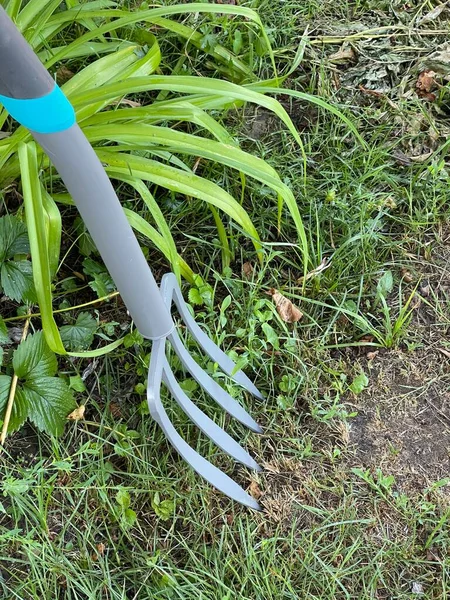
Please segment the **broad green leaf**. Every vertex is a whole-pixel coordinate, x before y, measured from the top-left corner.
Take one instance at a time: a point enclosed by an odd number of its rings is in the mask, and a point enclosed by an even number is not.
[[[382,276],[379,281],[377,285],[377,295],[381,296],[384,298],[386,298],[388,294],[392,291],[394,283],[392,271],[388,270]]]
[[[62,434],[67,416],[76,406],[72,393],[67,384],[62,380],[56,377],[34,377],[25,382],[18,392],[23,398],[27,405],[29,418],[40,430],[54,436],[58,436]]]
[[[352,382],[349,387],[351,391],[355,394],[359,394],[368,386],[369,382],[369,380],[366,374],[362,372],[354,378]]]
[[[75,325],[65,325],[60,328],[61,339],[66,347],[72,350],[82,350],[88,348],[94,339],[94,335],[97,329],[97,322],[88,312],[83,312],[78,315]]]
[[[6,296],[18,302],[25,300],[33,300],[35,295],[33,287],[33,276],[31,263],[25,259],[18,261],[10,261],[4,262],[1,266],[1,286]]]
[[[128,509],[130,506],[131,500],[129,492],[125,489],[120,487],[116,495],[116,501],[119,506],[124,510]]]
[[[23,193],[32,260],[32,274],[41,315],[44,334],[51,349],[60,354],[66,354],[53,314],[51,284],[51,272],[56,270],[59,256],[61,229],[61,222],[58,210],[50,196],[45,195],[45,203],[42,197],[42,189],[38,174],[39,170],[36,146],[34,143],[20,144],[18,151],[21,173]]]
[[[50,349],[47,344],[43,333],[40,331],[27,337],[18,347],[14,352],[13,359],[13,366],[15,374],[21,379],[26,379],[47,376],[51,377],[57,373],[57,363],[55,355]]]
[[[86,389],[85,385],[80,375],[75,375],[77,376],[70,376],[69,379],[69,388],[72,389],[77,392],[84,392]]]
[[[13,215],[7,215],[0,218],[0,263],[13,257],[18,254],[29,254],[29,245],[26,225],[15,216]]]
[[[11,384],[11,377],[9,376],[0,374],[0,419],[2,419],[4,411],[6,407],[7,402],[10,388]]]
[[[204,304],[204,301],[198,289],[196,288],[191,288],[188,293],[188,299],[190,304],[200,306]]]
[[[7,344],[9,341],[9,339],[7,327],[2,317],[0,315],[0,345],[3,344]]]
[[[278,336],[275,331],[269,323],[265,322],[261,326],[267,340],[275,349],[279,349],[279,340]]]
[[[20,394],[20,389],[18,388],[15,396],[8,428],[8,432],[14,432],[21,428],[27,417],[27,406]],[[5,411],[11,385],[11,377],[4,375],[0,375],[0,421],[3,421]]]
[[[104,272],[95,275],[93,280],[89,282],[89,285],[94,292],[96,293],[98,298],[102,298],[106,296],[111,292],[115,290],[115,285],[108,273]]]

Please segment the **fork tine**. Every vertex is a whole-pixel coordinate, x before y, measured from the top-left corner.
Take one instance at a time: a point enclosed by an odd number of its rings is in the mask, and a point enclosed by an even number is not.
[[[233,398],[213,379],[204,371],[192,357],[183,344],[177,332],[173,331],[168,337],[175,351],[181,362],[199,384],[225,411],[255,432],[262,433],[262,429],[237,401]]]
[[[227,433],[199,409],[188,397],[177,382],[169,365],[166,359],[163,370],[163,380],[171,393],[179,405],[188,416],[199,428],[202,432],[206,435],[219,447],[232,457],[249,468],[260,471],[261,467],[256,462],[247,451],[246,451]]]
[[[178,433],[169,418],[160,400],[160,386],[164,369],[165,360],[165,340],[161,339],[154,342],[148,377],[147,398],[151,415],[159,425],[171,444],[188,464],[201,476],[216,488],[236,501],[256,510],[261,510],[260,504],[252,497],[240,486],[228,476],[208,461],[188,445]]]
[[[254,396],[262,400],[264,397],[249,378],[241,371],[233,373],[236,366],[234,362],[212,341],[200,327],[190,313],[183,298],[182,294],[175,276],[173,273],[166,273],[162,279],[160,289],[164,300],[169,309],[173,301],[192,336],[205,352],[213,361],[217,362],[221,369]]]

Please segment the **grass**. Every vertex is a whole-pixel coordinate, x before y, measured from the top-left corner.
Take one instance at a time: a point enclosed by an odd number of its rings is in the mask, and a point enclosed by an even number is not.
[[[232,260],[223,270],[222,248],[212,216],[200,199],[183,202],[171,192],[157,198],[181,256],[211,285],[205,305],[195,307],[196,319],[221,346],[238,356],[268,399],[254,401],[221,377],[220,382],[247,407],[265,429],[262,437],[249,434],[203,398],[175,362],[176,374],[204,410],[245,445],[265,469],[261,474],[248,473],[222,454],[166,401],[177,426],[192,446],[258,496],[264,510],[256,515],[224,498],[199,479],[175,454],[147,413],[142,390],[150,345],[141,341],[92,360],[73,358],[61,362],[61,376],[81,377],[86,388],[76,398],[87,407],[84,420],[68,424],[65,435],[57,441],[27,428],[11,437],[0,456],[2,503],[0,507],[0,588],[5,599],[140,600],[169,598],[186,600],[413,599],[445,600],[450,594],[449,412],[448,335],[449,187],[443,148],[447,130],[444,85],[436,102],[427,102],[415,95],[416,61],[445,41],[446,15],[423,25],[416,25],[434,4],[409,7],[402,2],[242,2],[257,11],[268,25],[279,73],[288,73],[306,27],[310,32],[301,66],[289,76],[289,87],[318,95],[338,107],[354,124],[368,146],[363,151],[344,123],[330,114],[295,98],[279,97],[303,139],[308,161],[305,181],[301,151],[278,120],[262,108],[245,107],[222,116],[222,123],[241,142],[242,148],[267,161],[294,192],[307,233],[313,269],[327,259],[327,268],[303,282],[302,250],[286,207],[279,230],[277,209],[267,188],[255,180],[247,180],[242,202],[261,238],[267,261],[260,267],[252,245],[233,221],[224,219]],[[63,308],[93,299],[85,276],[74,290],[60,282],[83,269],[72,224],[74,213],[69,205],[63,211],[63,228],[70,241],[55,291],[55,305]],[[176,63],[195,72],[206,68],[196,51],[170,32],[161,44],[166,70]],[[392,42],[380,29],[352,44],[359,63],[336,65],[328,58],[342,46],[331,38],[387,26],[399,34]],[[241,199],[241,181],[228,167],[200,160],[196,172]],[[201,32],[232,48],[238,26],[234,19],[218,18],[197,22]],[[271,288],[278,289],[302,309],[303,319],[294,325],[282,323],[267,292]],[[116,332],[130,326],[123,305],[116,298],[91,307],[101,324],[115,322]],[[147,217],[133,190],[124,184],[119,188],[127,208]],[[257,42],[251,37],[253,65],[263,76],[270,73],[270,63],[258,54]],[[159,274],[168,267],[145,238],[141,239]],[[215,378],[220,376],[187,339],[191,352]],[[220,316],[219,306],[229,294],[233,302]],[[382,76],[381,53],[392,70]],[[359,91],[361,81],[381,96]],[[401,36],[403,26],[414,28],[409,39]],[[244,262],[253,264],[250,276],[241,272]],[[402,323],[408,299],[413,313]],[[386,289],[386,273],[392,273],[392,289]],[[397,57],[404,61],[400,71],[393,66]],[[14,194],[4,191],[7,201],[14,203]],[[384,303],[380,298],[380,285],[385,285]],[[395,338],[391,329],[400,322]]]

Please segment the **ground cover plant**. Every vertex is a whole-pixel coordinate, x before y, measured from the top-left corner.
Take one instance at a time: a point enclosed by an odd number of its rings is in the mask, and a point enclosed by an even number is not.
[[[8,2],[7,8],[76,106],[79,120],[105,164],[151,264],[160,275],[171,268],[179,275],[198,321],[258,383],[268,398],[261,402],[245,396],[186,340],[197,360],[263,424],[263,436],[243,435],[243,429],[214,408],[173,360],[184,389],[212,417],[243,443],[266,469],[256,475],[234,465],[169,403],[172,419],[191,445],[250,490],[265,509],[257,515],[229,502],[194,475],[171,450],[145,409],[145,381],[150,345],[137,334],[71,202],[39,148],[2,113],[0,246],[1,278],[2,419],[13,379],[17,384],[8,436],[0,455],[0,588],[5,598],[148,599],[447,598],[449,594],[450,438],[448,375],[448,177],[446,160],[450,63],[446,47],[449,13],[438,3],[250,1],[200,5],[164,2],[159,6],[119,6],[109,2],[32,2]]]

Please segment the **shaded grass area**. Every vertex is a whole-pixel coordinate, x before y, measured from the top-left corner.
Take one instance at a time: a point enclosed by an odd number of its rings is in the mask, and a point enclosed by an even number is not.
[[[262,474],[251,474],[222,455],[165,399],[178,428],[196,449],[250,490],[265,510],[255,515],[223,498],[194,475],[169,447],[148,414],[138,384],[144,383],[150,345],[140,343],[87,365],[84,360],[65,364],[65,373],[82,375],[87,390],[77,397],[87,407],[85,421],[69,424],[66,435],[57,442],[28,429],[12,437],[0,458],[3,496],[0,507],[0,588],[5,598],[130,599],[164,598],[201,599],[444,599],[449,596],[449,482],[448,309],[448,178],[442,149],[446,139],[445,83],[435,104],[416,96],[417,59],[433,52],[445,41],[446,13],[433,22],[417,23],[434,5],[409,6],[403,3],[254,2],[269,27],[281,73],[289,68],[307,25],[311,34],[300,68],[289,77],[289,87],[318,94],[344,108],[363,136],[368,148],[362,149],[338,120],[296,100],[282,99],[304,139],[308,157],[307,179],[303,182],[300,151],[278,123],[263,111],[243,110],[227,114],[225,123],[246,147],[271,162],[293,188],[309,232],[313,268],[326,259],[327,268],[301,285],[303,271],[293,225],[284,213],[279,232],[275,199],[262,186],[247,182],[243,201],[264,241],[268,259],[263,269],[257,266],[252,248],[232,223],[226,223],[235,257],[229,270],[220,273],[220,245],[209,214],[197,202],[181,203],[175,195],[159,198],[179,246],[215,290],[211,303],[196,309],[197,319],[217,342],[243,360],[267,398],[264,402],[246,397],[188,344],[196,359],[254,414],[265,430],[262,436],[251,435],[216,410],[174,361],[178,377],[201,408],[248,448],[265,469]],[[318,45],[317,36],[347,36],[370,28],[417,26],[436,33],[412,34],[407,43],[390,43],[390,58],[379,58],[386,45],[383,31],[351,43],[356,58],[340,64],[328,58],[342,47],[342,41]],[[266,291],[275,287],[300,306],[305,316],[296,326],[281,322]],[[196,169],[240,197],[240,182],[228,171],[201,161]],[[226,45],[234,44],[235,24],[228,19],[198,24]],[[126,325],[128,319],[120,303],[99,307],[99,319]],[[413,311],[395,338],[388,337],[411,294]],[[394,284],[382,305],[376,288],[385,272],[392,271]],[[393,55],[400,58],[401,68],[379,75]],[[233,303],[219,318],[221,300],[229,294]],[[264,76],[269,68],[255,50],[255,61]],[[187,63],[194,71],[201,68],[192,52]],[[168,36],[167,45],[178,52],[181,45]],[[242,264],[250,262],[254,270],[243,275]],[[76,256],[68,262],[67,269],[78,269]],[[134,200],[129,190],[122,189],[131,206]],[[376,95],[359,90],[360,82]]]

